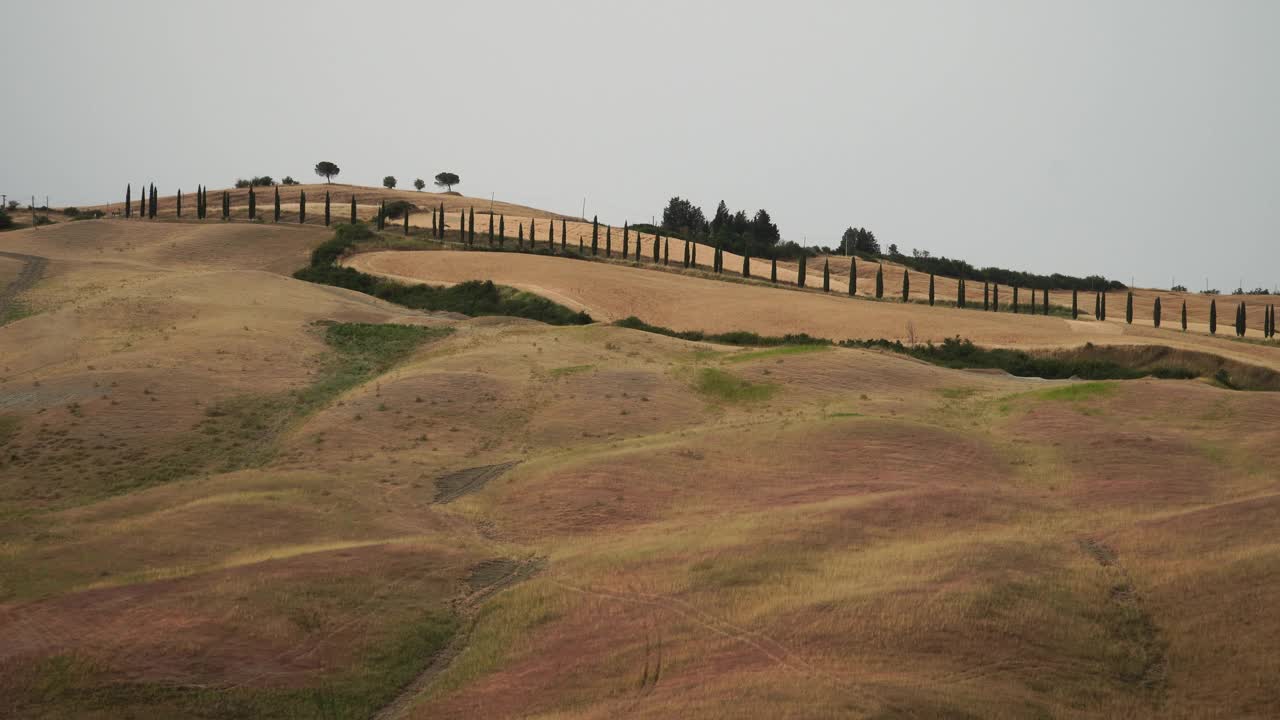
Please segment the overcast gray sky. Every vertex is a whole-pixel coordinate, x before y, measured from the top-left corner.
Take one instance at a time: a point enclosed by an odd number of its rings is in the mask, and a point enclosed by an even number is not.
[[[1275,286],[1280,275],[1280,1],[1213,1],[663,2],[156,2],[41,0],[3,3],[0,59],[5,78],[0,193],[49,196],[54,205],[117,201],[126,183],[155,182],[165,193],[260,174],[311,179],[317,160],[336,161],[343,181],[374,185],[388,173],[407,183],[448,169],[462,175],[461,192],[573,213],[586,209],[613,223],[650,219],[674,194],[690,198],[710,214],[722,198],[734,209],[768,208],[786,238],[831,246],[849,224],[873,229],[883,243],[1035,272],[1094,273],[1166,288],[1174,277],[1191,287]]]

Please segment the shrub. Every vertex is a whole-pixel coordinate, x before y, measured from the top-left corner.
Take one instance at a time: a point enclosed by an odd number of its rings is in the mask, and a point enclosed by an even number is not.
[[[385,204],[383,211],[387,219],[398,219],[405,215],[407,211],[415,211],[419,209],[416,206],[404,200],[396,200]]]
[[[13,225],[13,221],[9,214],[4,210],[0,208],[0,230],[11,228]]]
[[[290,176],[285,176],[280,183],[286,186],[292,186],[300,184],[299,181],[295,180]]]

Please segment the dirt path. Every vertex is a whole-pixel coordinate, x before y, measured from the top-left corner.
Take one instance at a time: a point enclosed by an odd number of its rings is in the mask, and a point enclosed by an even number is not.
[[[414,705],[416,701],[435,679],[467,646],[475,621],[475,614],[483,603],[497,593],[530,577],[541,569],[542,561],[535,558],[520,560],[498,558],[480,563],[473,568],[469,578],[467,591],[453,601],[454,608],[463,621],[464,626],[446,647],[435,654],[421,673],[412,681],[389,703],[373,716],[373,720],[393,720],[403,717]]]
[[[7,287],[0,289],[0,318],[5,317],[11,304],[15,301],[18,295],[33,287],[37,281],[41,278],[48,263],[47,258],[31,255],[0,251],[0,256],[21,261],[25,264],[16,279],[9,283]]]

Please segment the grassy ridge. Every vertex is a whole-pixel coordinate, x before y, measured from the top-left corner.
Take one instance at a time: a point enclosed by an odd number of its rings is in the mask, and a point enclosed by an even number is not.
[[[1149,358],[1113,353],[1099,353],[1095,347],[1088,345],[1078,349],[1036,354],[1018,350],[979,347],[965,338],[948,338],[940,344],[906,345],[900,341],[883,339],[834,341],[801,333],[781,336],[762,336],[752,332],[707,333],[702,331],[678,331],[649,324],[633,316],[613,323],[618,326],[686,340],[752,347],[810,349],[826,346],[854,347],[887,350],[953,369],[999,369],[1015,376],[1054,379],[1080,378],[1090,380],[1116,380],[1155,377],[1163,379],[1193,379],[1206,375],[1202,367],[1171,357],[1161,364],[1153,364]],[[1249,385],[1226,385],[1235,389],[1274,389],[1271,382],[1256,381]]]
[[[350,268],[340,267],[335,263],[358,243],[378,237],[366,226],[357,224],[339,226],[333,238],[317,247],[312,254],[310,265],[294,273],[294,277],[301,280],[353,290],[402,306],[420,310],[455,312],[470,316],[508,316],[532,319],[555,325],[578,325],[591,323],[592,319],[586,312],[577,312],[540,296],[508,287],[495,285],[492,281],[469,281],[449,287],[438,287],[422,284],[410,285],[369,275]]]

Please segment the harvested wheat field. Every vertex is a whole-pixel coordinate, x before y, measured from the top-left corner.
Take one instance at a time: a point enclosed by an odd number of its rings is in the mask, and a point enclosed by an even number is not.
[[[345,250],[344,266],[406,283],[453,285],[484,279],[592,315],[587,325],[414,309],[358,292],[291,277],[333,233],[314,225],[181,220],[74,221],[0,234],[0,278],[21,310],[0,318],[0,715],[7,717],[411,718],[788,717],[1180,718],[1269,716],[1280,704],[1280,619],[1267,600],[1280,591],[1279,393],[1231,390],[1210,379],[1046,380],[942,367],[894,352],[809,344],[742,348],[609,325],[630,315],[675,330],[936,342],[959,335],[987,348],[1150,347],[1231,364],[1233,377],[1272,378],[1280,363],[1276,346],[1112,322],[994,313],[867,298],[862,264],[859,297],[715,278],[709,273],[617,258],[573,259],[545,254],[482,252],[389,229]]]

